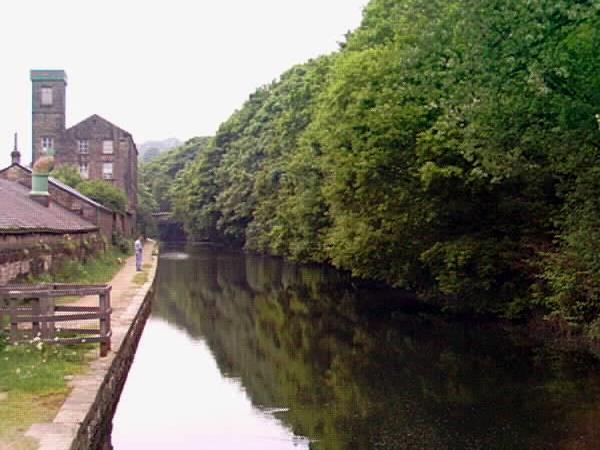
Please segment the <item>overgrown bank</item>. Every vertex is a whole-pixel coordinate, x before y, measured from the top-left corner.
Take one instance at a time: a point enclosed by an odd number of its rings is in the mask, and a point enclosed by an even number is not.
[[[192,236],[235,242],[250,250],[277,254],[304,261],[327,262],[366,278],[380,280],[418,292],[423,298],[451,310],[519,317],[541,312],[559,323],[581,328],[592,337],[600,337],[600,132],[596,114],[600,113],[600,12],[598,0],[477,1],[372,0],[365,9],[362,25],[348,36],[338,52],[292,68],[274,83],[260,88],[222,125],[213,139],[178,173],[167,197]]]

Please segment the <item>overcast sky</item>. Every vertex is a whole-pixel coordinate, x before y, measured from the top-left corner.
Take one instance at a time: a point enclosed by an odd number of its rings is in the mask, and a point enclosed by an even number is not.
[[[27,165],[31,157],[31,102],[30,69],[64,69],[68,75],[67,98],[67,127],[95,113],[131,132],[136,142],[174,137],[184,140],[194,136],[214,134],[218,126],[259,86],[270,82],[293,65],[337,49],[345,34],[359,25],[365,0],[109,0],[98,1],[78,0],[6,0],[0,2],[0,48],[2,64],[0,71],[0,167],[9,164],[14,132],[19,132],[19,146]]]

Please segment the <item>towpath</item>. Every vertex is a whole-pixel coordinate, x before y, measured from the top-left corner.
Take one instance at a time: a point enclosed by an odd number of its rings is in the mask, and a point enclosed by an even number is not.
[[[51,423],[34,423],[25,434],[39,442],[39,450],[69,450],[77,438],[83,423],[98,425],[97,422],[106,419],[99,416],[112,406],[103,405],[102,397],[114,397],[114,389],[121,390],[112,386],[106,386],[124,382],[123,371],[128,370],[128,364],[133,357],[131,349],[122,348],[125,338],[132,339],[128,335],[135,321],[139,319],[139,313],[146,297],[152,286],[157,266],[157,258],[154,241],[147,241],[143,249],[143,272],[136,272],[134,256],[127,258],[123,266],[109,283],[112,287],[111,296],[111,304],[113,311],[111,316],[112,336],[112,349],[106,358],[99,358],[99,349],[95,348],[87,370],[83,374],[75,376],[69,383],[72,389]],[[79,298],[73,305],[97,305],[98,300],[97,296]],[[114,360],[121,353],[119,362]],[[128,353],[124,358],[122,353]],[[139,336],[135,336],[135,343]],[[139,329],[136,334],[142,333]],[[105,403],[112,400],[108,398]]]

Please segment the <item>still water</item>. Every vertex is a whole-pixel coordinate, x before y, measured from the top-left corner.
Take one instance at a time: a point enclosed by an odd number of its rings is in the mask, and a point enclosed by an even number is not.
[[[397,292],[360,286],[334,270],[290,264],[275,258],[253,256],[209,246],[189,246],[185,249],[162,249],[152,314],[143,335],[113,422],[112,445],[117,450],[159,449],[258,450],[312,449],[317,450],[432,449],[600,449],[600,361],[582,351],[561,351],[532,342],[520,332],[487,325],[452,323],[415,311],[411,304]]]

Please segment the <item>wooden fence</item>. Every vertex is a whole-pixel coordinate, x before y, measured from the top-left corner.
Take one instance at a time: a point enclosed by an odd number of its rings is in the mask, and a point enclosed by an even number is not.
[[[111,285],[90,285],[54,283],[54,284],[20,285],[8,285],[0,287],[0,330],[5,326],[3,316],[8,316],[8,332],[10,341],[14,343],[32,340],[37,337],[42,342],[52,344],[71,344],[89,342],[100,342],[100,357],[106,356],[110,350],[112,333],[110,319],[112,311],[110,303]],[[98,306],[87,306],[55,305],[55,299],[60,297],[98,295],[99,299]],[[99,320],[99,329],[94,329],[75,327],[57,327],[56,323]],[[18,324],[30,324],[30,327],[21,328]]]

